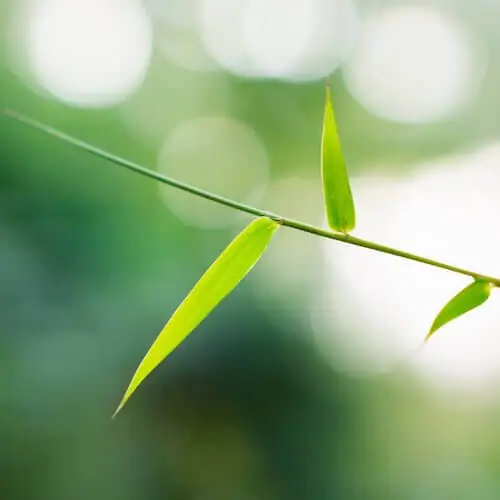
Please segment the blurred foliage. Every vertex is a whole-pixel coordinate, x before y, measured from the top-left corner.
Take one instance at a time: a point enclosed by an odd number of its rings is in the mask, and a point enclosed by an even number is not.
[[[2,118],[0,122],[0,378],[0,498],[22,500],[125,499],[228,500],[315,499],[495,499],[500,486],[496,472],[500,459],[497,407],[480,408],[423,391],[417,381],[399,372],[370,379],[349,378],[332,370],[315,347],[310,321],[289,321],[315,305],[309,294],[322,270],[322,261],[309,259],[304,286],[297,291],[280,289],[281,297],[266,296],[264,307],[258,290],[266,285],[260,276],[247,281],[157,370],[126,410],[113,422],[110,416],[138,361],[181,299],[239,228],[209,230],[186,225],[166,208],[155,183],[79,152]],[[257,131],[268,151],[271,180],[278,180],[291,173],[319,182],[319,148],[323,102],[323,82],[293,83],[238,78],[217,70],[202,76],[179,68],[155,53],[145,82],[135,95],[119,106],[104,110],[79,109],[64,105],[29,84],[8,65],[7,46],[0,57],[0,105],[15,108],[120,156],[154,167],[163,140],[183,120],[213,114],[239,118]],[[489,40],[490,68],[478,101],[456,118],[426,125],[398,125],[373,117],[350,97],[337,73],[331,81],[344,152],[351,172],[404,175],[418,161],[460,151],[498,136],[500,131],[498,91],[500,80],[498,10],[494,2],[457,2],[455,6]],[[4,32],[14,0],[0,2],[0,32]],[[362,9],[380,8],[380,2],[361,2]],[[315,203],[304,199],[287,201],[292,210],[301,201]],[[271,280],[286,279],[276,271]],[[318,211],[323,206],[318,186]]]

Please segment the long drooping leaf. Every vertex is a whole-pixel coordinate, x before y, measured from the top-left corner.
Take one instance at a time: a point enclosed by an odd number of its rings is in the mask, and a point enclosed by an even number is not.
[[[114,415],[116,415],[141,383],[205,318],[237,285],[252,268],[264,252],[274,232],[280,225],[276,222],[264,216],[255,220],[233,240],[230,244],[204,274],[176,310],[143,359],[135,373]]]
[[[436,317],[426,338],[426,342],[440,327],[484,303],[489,298],[492,286],[489,282],[481,280],[477,280],[468,286],[451,299],[443,308]]]
[[[329,226],[336,231],[346,233],[355,228],[355,209],[347,171],[343,157],[335,120],[329,83],[327,85],[321,148],[321,171],[326,212]]]

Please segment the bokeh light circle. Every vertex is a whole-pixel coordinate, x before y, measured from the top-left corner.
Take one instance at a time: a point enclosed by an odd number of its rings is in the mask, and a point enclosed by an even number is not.
[[[348,90],[368,111],[382,118],[396,122],[411,123],[429,122],[441,119],[455,112],[472,98],[484,74],[485,54],[479,43],[457,19],[430,6],[410,6],[406,5],[387,8],[370,16],[363,25],[357,46],[343,70],[343,74]]]
[[[139,0],[38,0],[29,2],[23,8],[23,25],[29,69],[38,85],[58,99],[70,104],[85,107],[107,107],[121,102],[141,84],[148,68],[152,50],[152,28]]]
[[[357,26],[357,15],[351,0],[235,0],[228,2],[221,0],[202,0],[200,10],[200,27],[202,39],[209,54],[220,66],[233,73],[246,77],[283,79],[288,80],[311,80],[321,78],[333,71],[346,56],[353,44]]]
[[[161,54],[176,65],[190,71],[211,71],[217,69],[217,65],[208,55],[200,37],[199,22],[199,8],[200,0],[145,0],[145,5],[155,27],[155,44]]]
[[[204,117],[182,123],[169,135],[162,149],[159,159],[159,170],[167,175],[204,189],[248,203],[259,203],[267,188],[269,164],[265,146],[255,131],[245,123],[234,119],[223,117]],[[163,185],[160,188],[165,201],[170,209],[185,222],[198,227],[213,228],[223,227],[232,224],[243,216],[236,211],[173,189]]]

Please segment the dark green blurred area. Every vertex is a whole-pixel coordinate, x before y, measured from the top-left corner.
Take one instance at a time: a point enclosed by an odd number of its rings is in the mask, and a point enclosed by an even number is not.
[[[1,117],[0,121],[0,500],[155,499],[196,500],[367,499],[496,499],[499,495],[500,436],[497,407],[485,411],[425,394],[414,380],[396,373],[363,380],[337,374],[317,352],[308,323],[285,320],[306,308],[306,296],[322,269],[321,261],[304,263],[312,268],[309,286],[261,305],[256,289],[264,283],[249,277],[144,384],[116,420],[110,418],[135,367],[178,303],[248,218],[226,230],[189,227],[167,209],[154,182],[67,146]],[[324,83],[292,84],[238,78],[219,71],[201,77],[173,66],[155,55],[144,85],[128,102],[105,111],[72,108],[30,89],[8,67],[6,57],[0,59],[0,105],[12,107],[114,154],[155,168],[160,139],[140,140],[122,118],[135,101],[164,110],[164,136],[183,120],[211,114],[232,116],[249,124],[260,135],[269,155],[271,179],[279,179],[291,172],[319,181],[318,154]],[[333,89],[346,157],[354,175],[375,164],[402,173],[408,163],[460,151],[499,134],[498,89],[500,64],[494,54],[495,64],[477,106],[455,120],[416,126],[393,125],[369,115],[347,93],[340,78],[333,76]],[[497,21],[481,25],[491,36],[491,49],[498,48]],[[1,1],[0,20],[5,25],[11,2]]]

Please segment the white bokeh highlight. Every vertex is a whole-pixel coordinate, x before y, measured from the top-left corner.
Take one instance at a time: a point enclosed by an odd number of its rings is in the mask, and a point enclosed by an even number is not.
[[[199,18],[200,0],[143,0],[155,27],[155,43],[160,53],[177,66],[190,71],[203,72],[217,69],[217,64],[209,57],[200,37]]]
[[[329,271],[313,319],[319,348],[337,369],[355,375],[370,375],[403,366],[410,367],[436,387],[464,390],[490,389],[500,378],[500,294],[495,288],[488,303],[438,330],[424,349],[420,348],[433,319],[448,300],[471,282],[469,278],[413,262],[359,248],[328,242],[324,242],[324,254]],[[353,179],[353,187],[357,203],[358,219],[357,235],[439,260],[495,276],[500,276],[500,232],[495,229],[494,214],[500,211],[498,188],[500,181],[500,145],[492,145],[476,153],[421,167],[418,173],[405,177]]]
[[[209,191],[246,203],[259,204],[267,189],[269,170],[267,151],[262,141],[254,130],[246,123],[230,118],[216,116],[199,118],[181,123],[167,138],[159,155],[158,168],[162,173]],[[244,217],[241,213],[160,184],[162,195],[169,209],[186,223],[197,227],[208,228],[219,228],[234,224]]]
[[[453,114],[473,98],[482,80],[486,63],[485,51],[480,42],[455,18],[430,6],[407,6],[390,7],[372,14],[363,24],[357,46],[343,70],[344,78],[348,89],[355,99],[370,112],[384,119],[405,123],[419,123],[436,121]]]
[[[25,48],[29,70],[33,78],[39,86],[54,97],[69,104],[84,107],[108,107],[123,101],[141,85],[147,71],[152,51],[152,31],[150,23],[139,0],[31,0],[23,4],[22,15],[19,19],[25,38]]]
[[[271,78],[289,80],[312,80],[321,78],[332,72],[346,57],[353,44],[357,30],[357,15],[351,0],[234,0],[230,2],[223,0],[201,0],[200,9],[200,22],[201,36],[208,53],[221,67],[237,75],[256,78]]]

